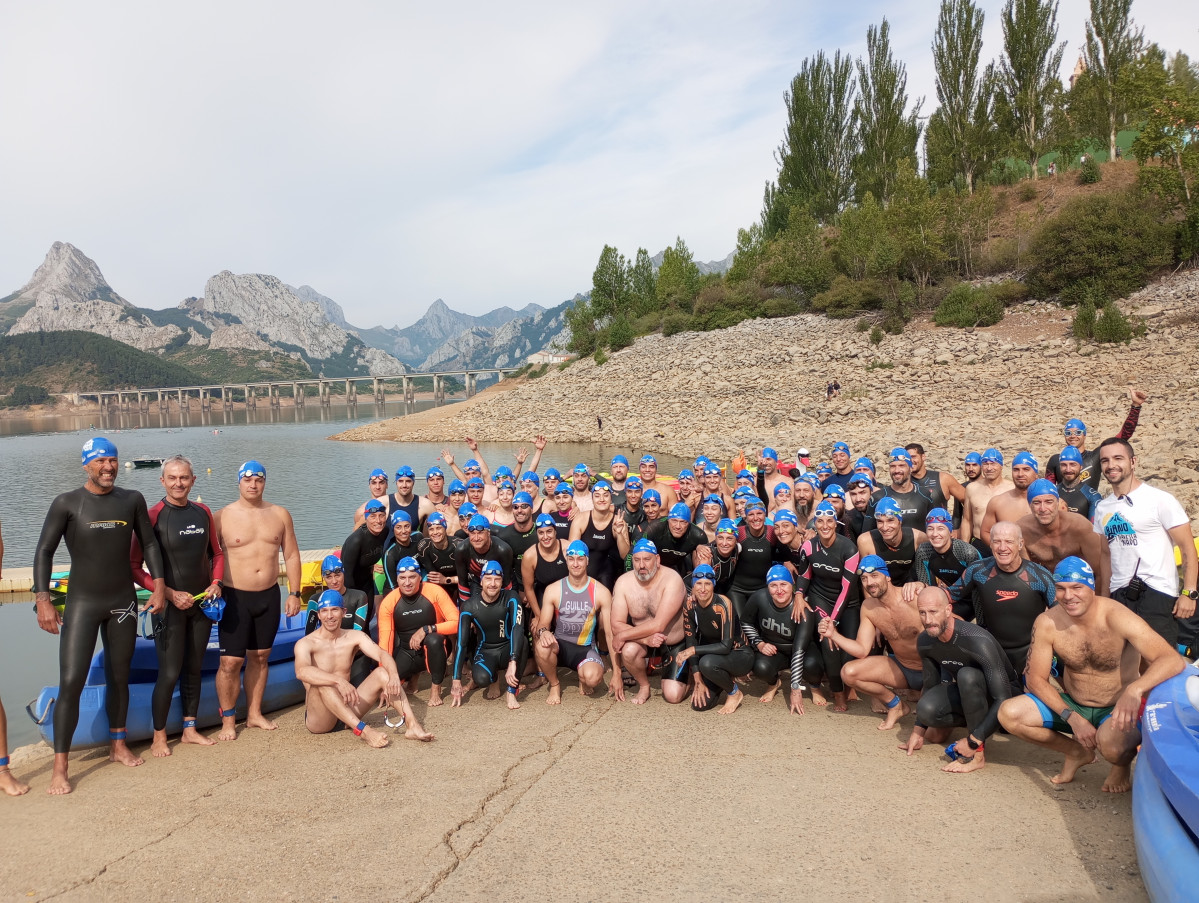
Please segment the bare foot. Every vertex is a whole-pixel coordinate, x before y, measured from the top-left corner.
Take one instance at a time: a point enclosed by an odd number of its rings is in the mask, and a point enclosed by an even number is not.
[[[846,693],[843,691],[838,693],[834,693],[834,704],[831,711],[840,712],[847,712],[847,704]]]
[[[405,682],[404,689],[407,694],[416,694],[418,687],[419,674],[411,677]]]
[[[382,748],[387,746],[390,742],[388,736],[382,732],[370,726],[367,726],[362,729],[361,738],[368,746],[375,748]]]
[[[67,775],[66,769],[59,770],[56,765],[53,772],[50,784],[47,791],[51,795],[63,795],[71,793],[73,789]]]
[[[17,780],[10,772],[7,766],[0,770],[0,790],[11,796],[18,796],[27,793],[30,789],[29,785],[23,783]]]
[[[848,701],[859,701],[860,698],[857,693],[855,688],[850,688],[848,691],[848,695],[847,697]]]
[[[580,695],[584,697],[591,697],[596,690],[598,689],[599,685],[593,686],[589,686],[581,682],[580,681],[579,688]]]
[[[443,703],[441,692],[441,686],[438,684],[432,684],[431,691],[428,707],[437,707],[442,705]]]
[[[737,710],[743,702],[745,695],[743,691],[738,691],[737,693],[728,695],[725,704],[719,709],[719,713],[723,715],[731,714]]]
[[[463,695],[470,693],[475,687],[473,677],[469,677],[463,684]]]
[[[484,699],[493,700],[499,697],[501,691],[498,683],[492,683],[487,689],[484,695]]]
[[[873,697],[871,697],[871,709],[874,714],[887,714],[888,711],[884,703]]]
[[[117,762],[130,767],[136,767],[144,764],[144,760],[140,757],[134,754],[122,740],[115,740],[110,742],[110,753],[109,757],[110,761]]]
[[[1131,788],[1131,765],[1113,765],[1101,788],[1103,792],[1114,793],[1128,793]]]
[[[222,728],[218,736],[218,740],[223,741],[231,741],[236,740],[238,736],[236,728],[236,716],[222,717]]]
[[[828,705],[828,700],[819,689],[813,688],[812,691],[812,700],[814,705],[823,707]]]
[[[1061,785],[1072,782],[1079,770],[1097,760],[1097,752],[1080,747],[1080,753],[1076,755],[1067,755],[1059,774],[1051,778],[1052,784]]]
[[[881,731],[886,731],[895,728],[901,718],[911,713],[911,708],[902,699],[892,708],[888,710],[884,704],[884,709],[886,716],[883,722],[876,728]]]
[[[277,724],[260,714],[256,715],[248,715],[246,721],[246,726],[260,729],[268,731],[273,731],[277,729]]]
[[[196,728],[192,727],[190,728],[185,728],[180,737],[180,742],[186,744],[191,744],[205,746],[210,746],[215,745],[215,741],[210,738],[203,735]]]
[[[758,701],[763,704],[768,704],[772,702],[781,687],[781,680],[778,680],[769,687],[762,695]]]
[[[532,691],[538,689],[548,683],[548,679],[543,675],[537,674],[533,680],[528,683],[525,689]]]
[[[408,739],[415,740],[427,742],[434,740],[436,736],[429,732],[413,717],[408,720],[408,726],[404,736]]]
[[[511,710],[515,710],[520,708],[520,704],[517,698],[517,693],[509,692],[505,694],[507,698],[507,707]]]
[[[979,770],[985,766],[985,759],[981,749],[974,753],[974,755],[970,761],[955,760],[942,767],[942,771],[948,773],[967,773]]]
[[[640,686],[637,695],[630,701],[636,705],[642,705],[649,701],[651,694],[651,686],[647,683]]]
[[[151,750],[152,755],[159,758],[168,757],[173,755],[168,744],[165,730],[154,732]]]
[[[551,685],[549,689],[546,701],[546,705],[559,705],[561,702],[561,689],[560,685]]]

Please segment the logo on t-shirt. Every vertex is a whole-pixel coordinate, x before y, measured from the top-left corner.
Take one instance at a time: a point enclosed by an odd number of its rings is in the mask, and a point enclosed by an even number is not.
[[[1135,529],[1120,513],[1116,512],[1104,520],[1102,525],[1105,537],[1109,544],[1117,542],[1124,546],[1137,546],[1137,539]]]

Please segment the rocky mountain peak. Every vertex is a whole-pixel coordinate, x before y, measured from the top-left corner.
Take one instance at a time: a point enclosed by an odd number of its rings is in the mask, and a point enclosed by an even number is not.
[[[96,263],[72,244],[56,240],[49,250],[43,262],[35,271],[29,282],[7,300],[57,308],[62,305],[96,300],[129,307],[128,302],[112,290]]]

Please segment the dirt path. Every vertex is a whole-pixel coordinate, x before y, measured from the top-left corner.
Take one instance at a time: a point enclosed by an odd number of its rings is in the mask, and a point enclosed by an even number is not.
[[[763,708],[757,683],[736,715],[701,714],[654,699],[646,708],[579,696],[572,680],[564,680],[564,705],[547,708],[544,689],[532,694],[517,713],[473,694],[462,710],[416,708],[438,740],[427,745],[397,739],[388,750],[372,751],[347,732],[313,738],[304,731],[300,709],[284,712],[274,735],[253,731],[213,748],[177,747],[175,756],[132,770],[109,764],[99,751],[75,755],[76,792],[67,798],[48,798],[49,753],[19,754],[13,771],[34,785],[26,798],[0,800],[6,847],[0,866],[4,899],[323,900],[465,901],[634,899],[665,891],[672,900],[801,899],[814,895],[857,900],[1054,900],[1146,900],[1135,863],[1129,797],[1099,793],[1106,768],[1091,766],[1074,785],[1056,791],[1048,781],[1057,764],[1039,750],[1004,736],[988,743],[989,767],[973,776],[943,776],[935,747],[907,759],[895,747],[912,718],[895,733],[879,733],[865,703],[840,716],[812,709],[802,718],[787,715],[781,698]]]

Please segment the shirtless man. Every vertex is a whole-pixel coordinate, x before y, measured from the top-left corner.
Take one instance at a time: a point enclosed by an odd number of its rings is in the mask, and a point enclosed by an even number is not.
[[[386,497],[388,493],[388,473],[381,468],[375,468],[369,475],[368,482],[370,498],[357,509],[354,516],[354,530],[365,524],[365,507],[368,502],[374,499],[381,499],[386,505]]]
[[[399,679],[394,659],[370,639],[362,630],[343,630],[344,603],[340,594],[327,588],[319,597],[316,608],[321,627],[295,643],[295,675],[306,687],[305,727],[313,734],[330,733],[342,723],[374,749],[389,745],[389,738],[381,731],[366,724],[361,718],[378,704],[386,707],[390,702],[400,708],[407,726],[405,737],[428,742],[435,737],[424,730],[412,709]],[[349,681],[351,665],[357,651],[381,664],[357,688]]]
[[[1091,522],[1085,517],[1069,512],[1060,497],[1058,487],[1047,479],[1038,479],[1028,488],[1027,495],[1032,513],[1017,522],[1023,537],[1025,554],[1032,561],[1052,571],[1065,557],[1076,556],[1091,564],[1097,575],[1097,593],[1107,595],[1110,578],[1110,551],[1102,536],[1094,532]]]
[[[982,528],[989,502],[993,496],[1014,489],[1014,484],[1003,476],[1004,457],[997,449],[989,448],[981,455],[981,476],[966,486],[967,495],[959,532],[959,536],[972,544],[985,556],[989,555],[990,551],[983,539]]]
[[[576,511],[593,511],[593,504],[591,494],[591,487],[590,470],[586,464],[578,462],[573,469],[571,478],[573,493],[573,501]]]
[[[667,659],[667,668],[675,653],[682,651],[685,635],[682,611],[686,592],[682,578],[673,570],[661,566],[656,546],[647,539],[640,539],[632,547],[633,570],[618,577],[613,592],[613,634],[610,648],[637,682],[639,689],[632,702],[638,705],[646,703],[652,696],[647,667],[648,649],[661,649]],[[670,682],[662,688],[664,698],[670,703],[680,703],[686,696],[686,685]],[[611,690],[619,701],[624,701],[623,684],[614,679]]]
[[[779,459],[777,451],[770,447],[764,447],[760,456],[757,486],[759,495],[763,500],[773,498],[775,487],[781,484],[792,485],[792,481],[779,470]]]
[[[219,623],[220,663],[215,681],[222,719],[222,729],[217,739],[228,741],[237,739],[235,724],[240,673],[244,662],[247,705],[246,726],[274,731],[276,724],[264,717],[261,707],[267,679],[269,655],[280,623],[280,588],[278,584],[278,557],[282,549],[289,591],[285,604],[288,617],[298,614],[301,604],[300,592],[302,564],[291,516],[284,507],[264,501],[265,466],[253,459],[242,465],[238,477],[239,499],[215,513],[215,529],[225,556],[224,615]]]
[[[1184,659],[1142,619],[1114,600],[1095,594],[1095,573],[1085,561],[1073,556],[1062,560],[1053,574],[1058,605],[1037,618],[1025,676],[1027,693],[1006,701],[1000,709],[1000,722],[1011,734],[1062,754],[1065,758],[1061,772],[1050,780],[1057,785],[1071,782],[1080,768],[1097,760],[1096,751],[1113,765],[1101,789],[1115,794],[1131,790],[1131,764],[1141,741],[1139,717],[1146,696],[1153,687],[1184,670]],[[1054,656],[1059,663],[1061,693],[1049,681]],[[1147,664],[1143,675],[1138,669],[1139,658]]]
[[[451,511],[450,502],[445,492],[445,477],[444,472],[440,467],[434,466],[427,471],[426,478],[427,494],[420,497],[418,512],[419,521],[413,526],[422,526],[429,515],[435,511],[447,516]]]
[[[678,500],[674,489],[658,478],[656,459],[652,454],[644,454],[640,460],[639,465],[639,473],[643,486],[643,493],[652,489],[658,492],[660,498],[659,502],[662,510],[669,510]]]
[[[1039,466],[1034,456],[1026,451],[1017,454],[1013,459],[1011,468],[1012,488],[1004,492],[997,493],[991,497],[987,504],[981,527],[981,537],[983,542],[989,544],[991,531],[996,523],[1006,521],[1014,523],[1031,513],[1026,491],[1038,476]]]
[[[906,601],[904,592],[892,583],[885,563],[876,556],[867,556],[859,562],[858,572],[865,597],[861,607],[861,619],[855,639],[847,638],[837,631],[835,622],[830,618],[822,619],[818,627],[820,636],[855,659],[842,666],[841,677],[844,683],[882,702],[886,709],[885,717],[878,730],[892,730],[912,709],[896,691],[910,690],[919,691],[923,689],[923,664],[915,642],[923,629],[914,594]],[[870,655],[879,634],[890,644],[891,653],[885,656]]]

